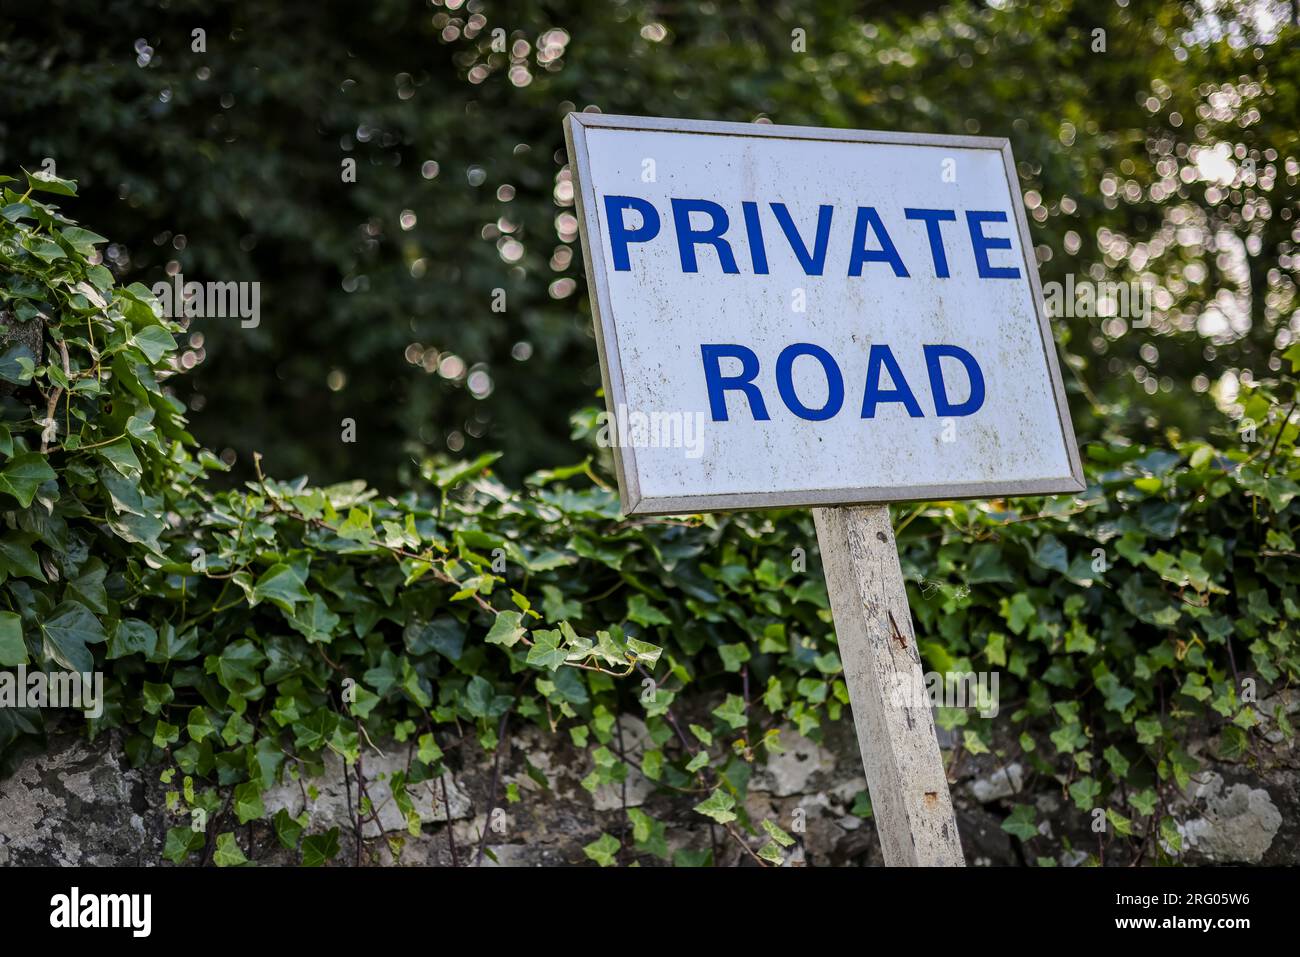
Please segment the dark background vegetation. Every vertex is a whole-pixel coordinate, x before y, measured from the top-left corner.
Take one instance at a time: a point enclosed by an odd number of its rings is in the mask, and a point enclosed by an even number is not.
[[[195,370],[175,381],[200,441],[235,460],[234,477],[248,477],[256,449],[276,474],[309,473],[316,482],[361,478],[393,491],[426,456],[505,450],[498,467],[508,478],[573,458],[569,414],[592,401],[599,382],[560,125],[568,110],[1010,136],[1046,282],[1074,274],[1154,282],[1162,296],[1150,329],[1088,317],[1057,322],[1076,427],[1084,441],[1108,432],[1137,441],[1199,436],[1214,397],[1230,403],[1238,383],[1274,373],[1296,299],[1298,47],[1290,3],[1201,6],[1163,2],[1017,3],[735,2],[376,2],[311,4],[64,0],[5,4],[0,24],[0,169],[37,169],[47,157],[81,186],[76,218],[112,231],[107,261],[121,281],[158,282],[171,264],[191,280],[262,282],[261,327],[245,331],[234,319],[195,320],[186,360]],[[469,372],[487,372],[491,394],[475,396]],[[339,441],[343,418],[357,420],[357,444]],[[357,160],[357,183],[341,182],[341,160]],[[206,53],[191,51],[193,29],[206,30]],[[806,31],[806,53],[791,51],[793,30]],[[490,309],[496,288],[508,293],[505,313]],[[507,31],[507,52],[491,50],[496,28]]]

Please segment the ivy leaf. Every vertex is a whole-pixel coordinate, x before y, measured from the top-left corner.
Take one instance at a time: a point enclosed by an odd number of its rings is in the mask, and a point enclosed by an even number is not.
[[[1131,764],[1115,746],[1111,745],[1105,749],[1103,756],[1118,778],[1122,779],[1126,778]]]
[[[737,819],[737,815],[733,811],[736,805],[736,799],[729,793],[719,788],[714,790],[706,800],[694,806],[696,812],[710,818],[719,824],[726,824]]]
[[[155,747],[160,748],[167,748],[179,739],[180,728],[164,720],[158,720],[155,725],[152,740]]]
[[[466,709],[471,716],[478,718],[497,718],[509,707],[511,699],[509,695],[498,695],[490,682],[480,675],[475,675],[470,681],[466,689],[464,700]]]
[[[245,639],[229,644],[220,655],[208,655],[204,663],[205,673],[214,675],[223,687],[241,697],[249,697],[256,691],[262,688],[259,672],[260,667],[265,663],[265,656],[251,640]]]
[[[311,597],[297,571],[287,564],[277,563],[268,568],[258,580],[253,589],[252,604],[256,604],[262,601],[270,601],[289,615],[293,614],[295,606],[300,602],[309,601]]]
[[[140,350],[151,364],[156,363],[167,353],[173,351],[177,348],[177,344],[173,336],[162,325],[147,325],[128,340],[129,344],[134,346]]]
[[[521,625],[522,613],[512,611],[503,611],[498,613],[485,639],[488,643],[511,647],[525,634],[525,630]]]
[[[92,231],[76,226],[69,226],[59,230],[59,235],[72,246],[76,252],[83,256],[90,257],[95,253],[95,246],[106,243],[108,239]]]
[[[205,834],[201,831],[196,831],[189,827],[171,827],[167,832],[162,857],[176,864],[182,864],[192,854],[202,851],[205,844]]]
[[[1143,584],[1141,576],[1136,573],[1125,580],[1118,593],[1124,606],[1130,613],[1143,622],[1161,627],[1172,627],[1179,621],[1180,612],[1173,599],[1160,590]]]
[[[1220,758],[1227,761],[1235,761],[1240,759],[1249,752],[1249,742],[1245,732],[1240,728],[1234,725],[1225,726],[1221,734],[1217,753]]]
[[[454,662],[459,661],[464,652],[466,629],[460,620],[451,615],[440,615],[428,623],[416,622],[409,623],[403,633],[403,641],[408,653],[421,657],[435,651]]]
[[[1161,840],[1175,854],[1180,854],[1182,850],[1182,837],[1174,818],[1165,815],[1159,822],[1159,829]]]
[[[12,457],[0,472],[0,491],[8,494],[17,500],[24,509],[30,506],[37,490],[45,482],[58,478],[44,456],[34,453],[24,453]]]
[[[139,654],[147,658],[151,657],[155,652],[158,640],[158,634],[151,625],[138,619],[130,618],[119,621],[108,641],[106,652],[106,659],[113,660],[133,654]]]
[[[328,644],[333,640],[335,631],[341,622],[340,616],[331,611],[319,595],[311,594],[309,602],[297,606],[289,619],[289,624],[310,642]]]
[[[697,851],[686,848],[680,848],[673,855],[673,867],[679,867],[696,868],[711,867],[713,863],[713,856],[710,848]]]
[[[108,569],[99,558],[91,558],[81,568],[75,577],[69,579],[66,596],[80,601],[96,613],[103,615],[108,613],[107,595],[104,583]]]
[[[306,815],[305,811],[298,819],[291,816],[286,809],[280,808],[273,817],[273,824],[279,843],[288,850],[296,850],[306,824]]]
[[[639,808],[627,808],[627,815],[633,826],[633,837],[637,850],[650,854],[667,861],[671,857],[666,838],[666,827],[664,823],[653,818]]]
[[[721,721],[728,725],[733,730],[737,730],[746,726],[748,721],[744,699],[740,695],[729,694],[721,705],[714,709],[711,713]]]
[[[666,625],[671,623],[670,619],[660,611],[650,606],[647,598],[644,594],[636,593],[629,597],[627,615],[628,619],[644,626]]]
[[[218,867],[228,867],[243,866],[249,863],[242,850],[239,846],[233,833],[225,832],[217,836],[216,846],[213,856],[213,862]]]
[[[1014,807],[1010,815],[1001,823],[1001,829],[1026,842],[1039,834],[1038,830],[1035,807],[1028,804],[1022,804]]]
[[[41,192],[72,197],[77,195],[75,181],[64,179],[44,168],[34,173],[24,171],[30,192]]]
[[[1151,787],[1139,792],[1131,792],[1128,797],[1128,801],[1134,808],[1140,816],[1148,818],[1154,814],[1158,801],[1158,794]]]
[[[1000,602],[1000,613],[1007,622],[1014,634],[1019,635],[1023,633],[1027,625],[1037,617],[1037,612],[1027,595],[1023,592],[1017,592],[1009,599],[1003,598]]]
[[[162,708],[171,703],[175,696],[174,690],[170,684],[153,683],[146,681],[141,686],[142,705],[146,713],[157,715],[161,712]]]
[[[718,651],[723,662],[724,670],[734,673],[739,672],[742,666],[751,659],[751,653],[748,644],[741,643],[725,644],[718,647]]]
[[[646,778],[653,781],[658,781],[662,777],[663,769],[663,753],[660,749],[643,752],[641,770]]]
[[[607,832],[603,832],[598,839],[583,848],[584,854],[602,867],[613,866],[616,862],[616,856],[621,847],[620,842]]]
[[[381,702],[381,698],[363,685],[358,683],[353,688],[354,698],[349,704],[349,713],[365,721],[374,709]]]
[[[1065,575],[1069,569],[1069,556],[1066,548],[1055,535],[1048,534],[1040,537],[1033,553],[1033,561],[1041,567],[1050,571],[1056,571]]]
[[[460,462],[439,470],[431,477],[438,488],[445,491],[486,471],[491,464],[501,457],[502,452],[489,452],[480,456],[472,462],[468,463]]]
[[[625,666],[628,660],[628,649],[621,639],[621,635],[617,638],[609,630],[597,630],[596,635],[596,643],[591,653],[611,666]],[[561,622],[562,627],[565,622]]]
[[[142,473],[142,468],[129,439],[123,438],[97,449],[97,454],[110,464],[114,469],[126,479],[131,480],[138,479]]]
[[[157,538],[164,530],[166,526],[160,519],[154,516],[142,516],[131,514],[118,514],[108,520],[108,526],[118,537],[127,542],[145,545],[154,550],[158,549]]]
[[[332,711],[316,711],[294,726],[296,746],[307,751],[319,751],[329,742],[338,726],[338,718]]]
[[[21,617],[16,613],[4,611],[0,613],[0,667],[14,667],[27,664],[30,660],[23,636]]]
[[[443,751],[436,743],[432,733],[419,736],[417,756],[418,760],[432,767],[438,763],[443,757]]]
[[[1117,835],[1127,837],[1133,835],[1133,826],[1131,821],[1127,817],[1112,809],[1106,809],[1106,815],[1107,819],[1115,830]]]
[[[548,669],[553,672],[564,664],[568,655],[568,649],[561,646],[562,636],[560,630],[538,630],[533,632],[534,643],[530,649],[526,659],[528,664]]]
[[[248,756],[247,768],[250,780],[257,782],[262,790],[272,787],[279,779],[280,770],[284,763],[286,755],[276,737],[263,736],[258,738],[254,748]],[[240,716],[236,715],[232,717],[232,723]]]
[[[205,708],[195,707],[190,712],[187,723],[187,731],[192,740],[200,743],[209,735],[216,732]]]
[[[791,847],[796,843],[795,839],[771,820],[765,819],[762,823],[763,828],[776,843],[782,847]]]
[[[1075,804],[1082,811],[1087,812],[1093,809],[1095,800],[1101,791],[1101,786],[1096,780],[1089,776],[1084,776],[1070,785],[1069,792]]]
[[[1159,719],[1154,717],[1140,719],[1133,723],[1138,735],[1138,743],[1143,744],[1153,744],[1163,735],[1163,727]]]
[[[1105,673],[1096,677],[1096,687],[1105,695],[1105,705],[1107,709],[1122,714],[1134,700],[1137,694],[1131,689],[1122,685],[1113,674]]]
[[[264,817],[266,813],[262,800],[260,787],[257,782],[250,781],[240,784],[235,788],[233,806],[240,824],[246,824],[254,820],[258,820]]]
[[[4,351],[0,356],[0,379],[15,385],[25,385],[31,381],[36,365],[34,354],[28,346],[21,344],[17,344]]]
[[[302,845],[302,864],[306,867],[319,867],[334,859],[340,851],[339,836],[339,827],[334,827],[321,834],[312,835],[305,838]]]
[[[54,608],[50,616],[39,625],[44,636],[44,654],[65,669],[86,673],[93,670],[93,657],[86,645],[102,642],[105,637],[100,621],[88,608],[76,601],[65,601]]]

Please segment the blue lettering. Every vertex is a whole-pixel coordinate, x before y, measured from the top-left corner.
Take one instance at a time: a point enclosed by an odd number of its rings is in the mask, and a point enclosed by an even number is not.
[[[729,243],[722,237],[729,225],[729,218],[724,208],[719,204],[706,200],[672,199],[671,203],[681,266],[684,273],[695,273],[699,271],[695,250],[696,245],[703,244],[712,245],[717,253],[724,272],[735,275],[739,271]],[[711,223],[708,227],[697,230],[691,226],[689,216],[693,211],[710,215]]]
[[[797,416],[806,420],[819,421],[831,418],[839,412],[843,404],[844,390],[842,375],[834,359],[825,349],[811,343],[795,343],[783,349],[777,359],[776,378],[779,392],[787,408]],[[822,366],[827,379],[828,395],[826,402],[821,409],[812,409],[804,405],[796,394],[792,379],[792,368],[794,360],[800,356],[809,356],[817,360]]]
[[[868,262],[886,262],[890,264],[896,276],[907,279],[909,275],[876,210],[872,207],[859,207],[857,211],[848,275],[852,277],[861,275],[863,265]],[[874,230],[880,238],[881,250],[867,250],[865,244],[869,228]]]
[[[920,220],[926,223],[927,234],[937,278],[949,278],[950,275],[941,233],[940,222],[955,221],[956,215],[954,210],[934,209],[904,208],[904,216],[910,220]]]
[[[769,418],[760,390],[753,382],[759,371],[759,360],[753,351],[744,346],[727,344],[701,344],[701,352],[712,417],[714,421],[729,421],[725,393],[729,390],[736,390],[744,393],[749,402],[752,418],[763,422]],[[721,358],[731,358],[741,361],[741,372],[734,376],[723,376],[720,366]]]
[[[954,345],[925,345],[923,349],[926,361],[930,385],[937,417],[972,415],[982,407],[985,397],[985,381],[978,363],[970,353]],[[970,394],[965,402],[955,405],[949,400],[940,360],[945,357],[956,359],[964,366],[970,383]]]
[[[631,242],[643,243],[653,239],[660,231],[660,219],[653,205],[647,201],[636,197],[605,195],[604,202],[607,222],[614,263],[615,271],[630,271],[628,247]],[[642,226],[635,230],[628,229],[623,219],[623,211],[628,209],[636,210],[642,216]]]
[[[923,417],[923,413],[904,377],[902,371],[888,346],[875,343],[870,349],[861,418],[874,418],[877,405],[883,402],[902,402],[911,418]],[[882,369],[888,372],[891,380],[895,385],[895,389],[883,390],[880,382]]]
[[[756,275],[765,275],[769,273],[757,203],[750,201],[746,201],[741,203],[745,223],[752,265]]]
[[[810,255],[784,203],[772,203],[771,207],[792,249],[807,275],[818,276],[823,274],[833,212],[833,206],[820,204],[814,248],[814,252]]]
[[[686,274],[700,273],[698,246],[712,246],[724,274],[740,273],[732,243],[725,237],[731,223],[727,210],[719,203],[704,199],[670,198],[681,270]],[[646,199],[631,196],[605,195],[602,200],[615,271],[631,271],[630,246],[653,241],[661,232],[660,212]],[[911,276],[876,207],[862,206],[856,208],[847,273],[850,277],[862,276],[867,263],[886,263],[898,279]],[[770,208],[795,258],[807,276],[823,276],[832,240],[835,207],[820,203],[812,243],[806,241],[785,202],[771,202]],[[997,210],[965,210],[965,217],[979,279],[1020,279],[1023,273],[1017,265],[992,265],[990,252],[1014,250],[1012,237],[987,235],[988,223],[1009,223],[1009,213]],[[904,207],[902,213],[907,220],[924,224],[936,278],[951,278],[951,266],[945,246],[943,224],[957,221],[958,210]],[[753,275],[771,274],[758,201],[742,201],[740,205]],[[628,211],[635,212],[642,222],[634,228],[628,224]]]
[[[966,217],[977,267],[979,278],[1003,278],[1016,279],[1021,276],[1018,267],[994,267],[989,264],[988,251],[994,249],[1012,249],[1012,244],[1009,238],[984,236],[982,224],[986,222],[1007,222],[1007,213],[1000,211],[966,211]]]

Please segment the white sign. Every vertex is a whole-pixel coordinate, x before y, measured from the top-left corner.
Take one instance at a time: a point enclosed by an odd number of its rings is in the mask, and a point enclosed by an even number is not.
[[[608,409],[605,437],[614,446],[625,513],[664,514],[756,507],[872,503],[1080,491],[1083,480],[1008,143],[1005,139],[903,134],[612,116],[570,113],[566,125]]]

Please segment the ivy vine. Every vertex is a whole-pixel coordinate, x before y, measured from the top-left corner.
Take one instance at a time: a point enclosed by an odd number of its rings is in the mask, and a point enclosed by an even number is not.
[[[99,670],[107,676],[103,715],[84,721],[89,736],[121,728],[132,764],[156,769],[169,786],[168,860],[233,866],[249,862],[235,828],[261,819],[308,865],[337,858],[341,836],[282,810],[269,816],[262,795],[283,780],[311,781],[333,752],[349,767],[357,829],[377,815],[363,770],[366,751],[387,740],[410,743],[410,764],[389,786],[413,833],[421,829],[412,786],[443,777],[453,747],[495,749],[513,721],[567,737],[589,756],[588,790],[622,782],[634,770],[687,803],[758,864],[782,864],[796,841],[780,820],[751,820],[745,800],[752,769],[780,749],[783,728],[819,740],[830,723],[850,718],[823,580],[791,555],[816,552],[810,517],[795,511],[643,520],[622,517],[599,455],[580,447],[577,464],[533,474],[517,489],[492,476],[493,454],[468,462],[426,461],[417,488],[386,498],[356,482],[322,488],[266,476],[232,491],[208,478],[225,467],[187,432],[183,406],[168,393],[181,326],[163,316],[146,287],[118,285],[96,250],[107,240],[69,220],[51,200],[76,195],[74,183],[39,173],[0,178],[0,383],[0,668]],[[1089,490],[1077,496],[905,507],[895,515],[923,660],[936,672],[1000,671],[1005,708],[998,718],[941,708],[938,723],[960,735],[953,762],[996,747],[1085,812],[1105,808],[1111,860],[1176,859],[1181,850],[1170,798],[1200,766],[1186,742],[1197,721],[1214,729],[1219,758],[1256,761],[1264,732],[1294,733],[1281,706],[1267,714],[1258,703],[1297,677],[1300,565],[1296,563],[1297,428],[1291,421],[1300,348],[1291,348],[1289,375],[1244,394],[1240,412],[1257,426],[1249,441],[1225,418],[1220,446],[1171,437],[1163,449],[1099,440],[1085,446]],[[665,822],[634,808],[584,851],[594,863],[709,863],[711,852],[669,851]],[[42,745],[46,718],[42,711],[0,706],[0,772]],[[1002,826],[1033,849],[1040,821],[1031,802],[1016,805]],[[618,718],[628,713],[645,720],[649,739],[633,754],[616,744]],[[589,443],[596,430],[595,409],[575,414],[575,442]],[[995,722],[1016,728],[1009,747],[993,737]]]

